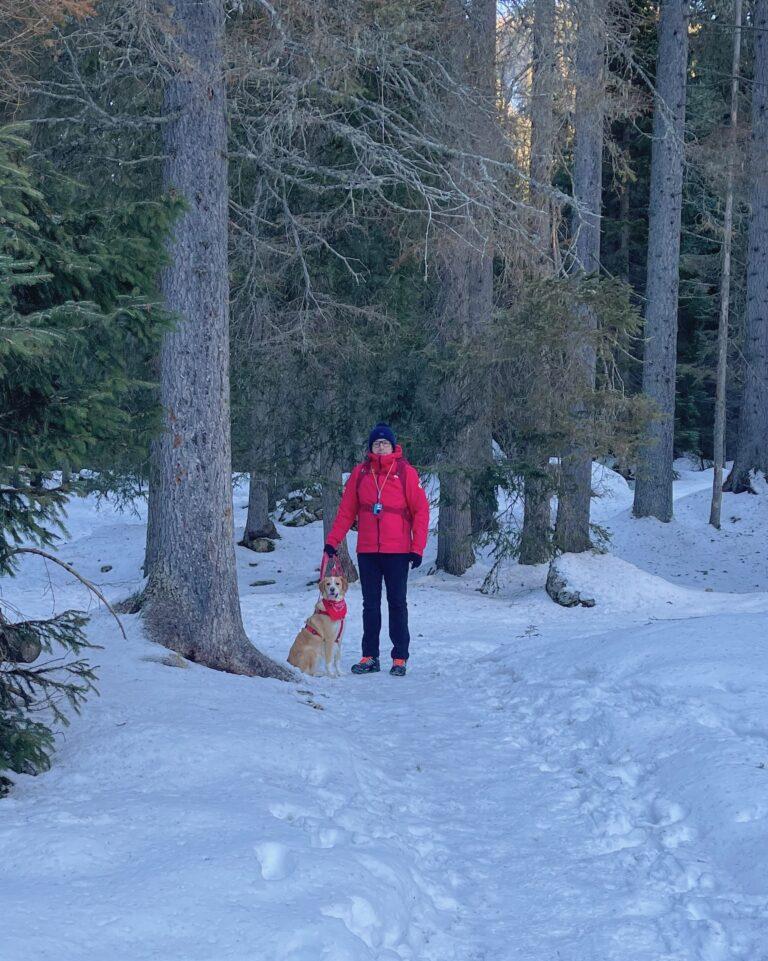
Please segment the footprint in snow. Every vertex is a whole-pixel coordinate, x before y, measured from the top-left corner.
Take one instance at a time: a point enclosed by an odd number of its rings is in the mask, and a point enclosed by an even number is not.
[[[254,847],[257,858],[260,862],[262,877],[268,881],[282,880],[292,873],[296,864],[294,854],[284,845],[278,842],[261,842]]]
[[[350,932],[358,937],[368,947],[372,949],[379,946],[382,939],[381,935],[382,921],[373,905],[367,899],[357,895],[353,895],[346,901],[328,905],[320,910],[324,916],[340,920]]]
[[[331,849],[347,839],[347,832],[342,829],[334,827],[327,827],[318,829],[312,833],[310,842],[312,847],[324,849]]]
[[[736,823],[748,823],[765,819],[768,814],[768,805],[759,803],[751,807],[741,809],[735,815],[734,819]]]
[[[681,821],[687,816],[687,812],[683,806],[678,803],[661,798],[656,798],[651,802],[649,819],[652,824],[663,827],[675,824]]]

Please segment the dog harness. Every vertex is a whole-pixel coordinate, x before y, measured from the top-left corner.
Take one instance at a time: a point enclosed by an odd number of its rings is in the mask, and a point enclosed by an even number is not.
[[[325,610],[315,612],[321,615],[328,616],[331,621],[341,621],[341,626],[335,642],[340,644],[344,627],[344,622],[347,612],[347,605],[345,600],[339,601],[333,601],[323,598],[322,603]],[[316,636],[321,636],[320,632],[318,631],[307,621],[304,626],[310,633]]]

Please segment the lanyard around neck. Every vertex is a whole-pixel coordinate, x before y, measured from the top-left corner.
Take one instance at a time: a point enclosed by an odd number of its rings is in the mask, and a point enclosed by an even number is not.
[[[394,462],[390,466],[388,471],[380,487],[376,475],[374,472],[373,477],[377,492],[377,502],[381,503],[381,495],[384,487],[390,475]]]

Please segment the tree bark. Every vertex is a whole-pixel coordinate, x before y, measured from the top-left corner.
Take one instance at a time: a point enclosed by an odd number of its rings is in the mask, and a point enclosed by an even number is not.
[[[247,514],[242,542],[247,545],[249,541],[259,538],[278,539],[280,536],[274,523],[269,516],[269,477],[264,468],[265,463],[271,463],[271,444],[267,434],[268,428],[268,417],[265,410],[266,406],[262,398],[256,398],[253,403],[251,422],[251,436],[249,494]]]
[[[142,610],[151,637],[183,656],[213,668],[236,673],[289,678],[291,673],[253,648],[244,631],[239,603],[234,555],[230,436],[227,230],[228,226],[227,139],[224,76],[224,10],[221,0],[176,0],[173,9],[174,40],[179,46],[179,72],[167,82],[164,98],[165,191],[180,193],[188,206],[176,224],[170,243],[170,265],[163,271],[162,286],[166,306],[178,317],[175,327],[164,338],[161,350],[161,401],[165,428],[154,446],[157,479],[153,518],[157,538]]]
[[[643,392],[654,405],[656,415],[647,429],[638,458],[633,512],[636,517],[652,516],[666,523],[672,519],[672,492],[673,474],[680,233],[682,200],[688,37],[687,0],[661,0],[652,146],[645,323],[645,346],[643,372]]]
[[[728,327],[730,296],[732,233],[734,190],[734,173],[737,123],[738,119],[739,76],[741,44],[742,0],[734,0],[734,29],[731,84],[730,122],[728,136],[728,163],[723,231],[723,241],[717,361],[715,412],[713,447],[714,462],[713,489],[709,523],[718,530],[721,525],[721,510],[723,486],[723,471],[725,456],[726,391],[728,342]]]
[[[471,526],[473,537],[491,531],[494,527],[498,510],[498,501],[495,483],[490,474],[493,463],[493,449],[491,436],[484,433],[478,435],[478,441],[476,445],[475,460],[477,471],[473,486],[471,504]]]
[[[576,216],[575,270],[583,275],[598,274],[600,267],[604,78],[604,20],[601,0],[580,0],[576,58],[576,94],[573,193],[578,206]],[[555,536],[555,545],[561,552],[580,553],[590,549],[590,511],[592,488],[592,454],[587,419],[590,412],[581,404],[573,413],[585,428],[583,437],[562,457]],[[577,331],[573,341],[573,358],[578,388],[588,394],[595,390],[596,358],[594,346],[581,332],[596,330],[597,318],[592,310],[582,307],[579,311]]]
[[[483,390],[472,354],[491,318],[493,306],[493,257],[489,225],[473,210],[467,209],[462,218],[442,239],[437,271],[440,293],[436,310],[438,330],[445,343],[462,357],[461,369],[445,385],[441,407],[456,419],[450,427],[450,462],[439,473],[441,494],[438,527],[437,568],[460,577],[474,562],[472,509],[474,481],[484,464],[478,462],[485,444],[491,444],[490,426],[483,407]],[[496,7],[494,0],[473,0],[469,5],[453,0],[448,5],[446,31],[454,76],[478,99],[480,107],[468,117],[463,104],[449,106],[449,127],[459,149],[468,141],[477,153],[491,154],[494,150]],[[455,181],[471,192],[475,163],[457,159]]]
[[[734,464],[726,486],[728,490],[738,493],[752,490],[750,473],[756,472],[768,477],[768,0],[756,0],[753,17],[755,52],[754,79],[752,86],[752,127],[750,147],[750,201],[751,211],[748,235],[744,356],[745,376],[739,415],[738,437]]]
[[[269,515],[269,482],[259,471],[258,467],[255,463],[250,473],[249,486],[249,494],[247,514],[243,536],[243,542],[259,538],[277,539],[279,535],[275,525]]]
[[[531,153],[530,158],[531,204],[536,216],[534,234],[537,239],[536,269],[543,277],[554,273],[551,199],[547,189],[551,186],[555,143],[554,100],[557,78],[555,48],[556,0],[535,0],[534,10],[531,106]],[[519,559],[521,564],[530,565],[544,563],[549,559],[551,551],[551,502],[552,490],[549,478],[549,453],[534,441],[523,444],[522,452],[530,467],[523,479],[523,495],[524,507]],[[534,420],[540,408],[535,394],[546,389],[546,358],[541,358],[539,381],[529,402],[530,416]]]
[[[160,451],[157,438],[153,438],[150,443],[149,473],[148,484],[147,513],[147,524],[143,570],[144,576],[148,578],[157,558],[160,532],[159,521],[160,514],[158,509],[160,493],[158,488],[159,482],[158,468],[160,461]]]
[[[620,235],[619,246],[620,277],[627,284],[631,283],[630,268],[630,211],[631,189],[632,181],[628,178],[622,183],[619,204]],[[625,153],[628,152],[631,139],[631,130],[629,123],[625,123],[622,132],[622,143]]]
[[[524,513],[520,544],[519,563],[525,565],[535,565],[545,563],[551,559],[551,501],[552,489],[550,479],[546,470],[540,472],[528,474],[525,479],[524,496]]]
[[[552,176],[555,134],[554,115],[554,100],[557,78],[555,47],[555,25],[556,9],[555,0],[535,0],[534,9],[531,101],[530,106],[531,128],[530,174],[531,182],[531,206],[535,213],[535,231],[539,270],[544,276],[553,273],[551,198],[549,192]]]

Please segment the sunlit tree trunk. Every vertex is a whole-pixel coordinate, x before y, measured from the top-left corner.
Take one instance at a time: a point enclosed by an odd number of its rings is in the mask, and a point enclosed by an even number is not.
[[[218,670],[288,678],[290,674],[251,645],[243,629],[236,578],[231,483],[229,380],[229,294],[227,252],[228,208],[226,108],[224,78],[224,10],[222,0],[175,0],[172,10],[175,43],[179,46],[178,72],[165,84],[164,105],[168,119],[164,126],[164,190],[183,196],[187,206],[174,228],[162,284],[165,305],[179,320],[164,339],[161,352],[160,390],[165,428],[154,446],[156,487],[153,493],[154,545],[143,611],[151,637],[182,655]]]

